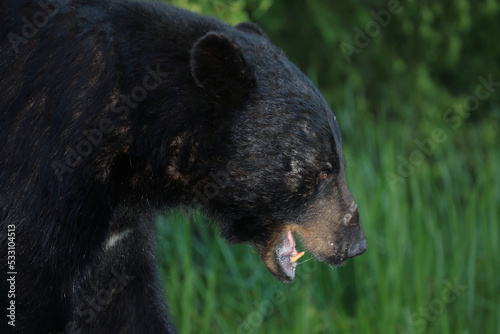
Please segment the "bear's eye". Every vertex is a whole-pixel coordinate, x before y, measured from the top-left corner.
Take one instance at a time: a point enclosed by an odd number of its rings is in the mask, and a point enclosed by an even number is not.
[[[321,180],[325,180],[328,176],[328,173],[326,172],[321,172],[320,174],[320,178]]]

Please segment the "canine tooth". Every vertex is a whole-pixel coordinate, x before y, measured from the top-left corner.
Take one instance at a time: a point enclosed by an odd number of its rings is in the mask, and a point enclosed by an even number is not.
[[[344,217],[344,223],[347,223],[351,220],[352,216],[351,214],[346,214]]]
[[[299,253],[294,256],[293,255],[290,259],[292,263],[294,263],[301,257],[306,253],[303,251]]]

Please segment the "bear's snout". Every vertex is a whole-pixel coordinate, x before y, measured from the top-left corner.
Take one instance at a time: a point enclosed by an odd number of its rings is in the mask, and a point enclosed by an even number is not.
[[[340,265],[350,258],[360,255],[366,251],[367,247],[367,242],[363,231],[361,227],[358,206],[355,202],[351,200],[348,205],[344,206],[338,204],[334,204],[331,209],[325,209],[325,202],[320,202],[310,210],[313,212],[321,212],[315,216],[311,216],[309,221],[300,225],[293,226],[293,231],[297,233],[307,251],[319,260],[323,261],[335,266]],[[343,203],[348,202],[344,200]]]
[[[347,240],[344,249],[348,250],[347,251],[347,257],[350,258],[360,255],[367,249],[367,243],[363,232],[361,228],[358,207],[353,201],[348,213],[345,215],[343,221],[346,230]]]

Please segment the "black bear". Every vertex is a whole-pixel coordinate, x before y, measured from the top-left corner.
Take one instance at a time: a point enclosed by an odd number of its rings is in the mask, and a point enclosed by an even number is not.
[[[259,26],[248,22],[233,26],[162,3],[107,0],[3,0],[0,5],[1,34],[0,51],[0,163],[1,275],[1,333],[174,333],[155,268],[155,214],[176,206],[199,208],[218,224],[221,234],[231,243],[251,243],[271,273],[282,282],[293,281],[298,254],[294,237],[299,237],[307,251],[320,260],[336,266],[366,250],[366,241],[360,225],[357,206],[347,187],[341,137],[336,118],[316,88],[269,39]]]

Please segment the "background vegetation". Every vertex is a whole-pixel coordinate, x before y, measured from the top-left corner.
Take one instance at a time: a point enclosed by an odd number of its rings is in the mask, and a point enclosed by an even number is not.
[[[498,148],[500,124],[500,42],[500,4],[494,0],[401,1],[396,7],[396,1],[206,0],[172,0],[174,4],[205,14],[213,15],[233,24],[243,21],[256,21],[287,54],[316,84],[336,113],[343,134],[348,184],[359,206],[362,223],[369,245],[367,252],[335,270],[313,259],[298,266],[296,282],[288,286],[275,280],[248,245],[228,247],[217,235],[217,231],[206,226],[202,215],[176,213],[159,219],[159,260],[167,296],[180,333],[500,333],[500,226],[500,153]]]

